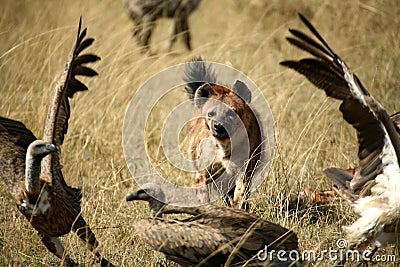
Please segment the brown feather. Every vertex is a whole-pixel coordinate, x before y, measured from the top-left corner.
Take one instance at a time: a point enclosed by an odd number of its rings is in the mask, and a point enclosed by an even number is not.
[[[29,145],[36,140],[36,136],[20,122],[0,117],[0,175],[9,187],[10,191],[13,196],[20,211],[38,232],[44,245],[54,254],[60,258],[64,257],[62,245],[57,238],[68,233],[72,230],[93,250],[98,246],[97,240],[89,227],[81,216],[81,190],[68,186],[65,182],[61,171],[62,167],[57,153],[49,154],[42,162],[41,176],[32,178],[40,178],[41,191],[39,195],[28,192],[25,188],[25,172],[26,166],[25,159]],[[95,71],[81,65],[96,61],[100,58],[92,54],[80,56],[79,53],[93,42],[93,39],[83,45],[81,43],[86,33],[86,29],[81,33],[81,22],[80,20],[77,39],[69,60],[59,81],[54,91],[54,96],[47,117],[44,133],[44,141],[48,144],[54,144],[59,152],[68,128],[68,120],[70,116],[70,108],[68,98],[73,96],[78,91],[87,90],[87,87],[75,79],[75,75],[91,76],[98,75]],[[103,266],[113,266],[96,251],[96,255]],[[66,262],[71,265],[73,261],[66,255]]]
[[[143,220],[137,223],[135,229],[139,236],[154,248],[166,254],[168,258],[185,266],[220,266],[231,260],[230,266],[240,266],[246,262],[252,266],[264,264],[255,257],[259,251],[265,248],[286,251],[298,250],[298,240],[295,233],[276,224],[264,220],[257,216],[248,213],[242,210],[211,205],[206,205],[197,207],[178,207],[166,206],[161,210],[162,214],[187,214],[193,216],[183,220],[171,220],[159,218]]]
[[[80,55],[81,52],[92,44],[94,40],[93,38],[84,39],[87,31],[86,27],[81,33],[81,21],[78,28],[77,40],[74,45],[70,58],[65,67],[64,71],[57,84],[54,90],[54,94],[51,106],[50,106],[45,125],[43,140],[55,144],[60,154],[60,147],[64,140],[64,136],[68,130],[68,120],[70,116],[70,107],[68,98],[72,98],[75,93],[79,91],[83,91],[88,89],[84,84],[77,80],[75,76],[79,75],[91,77],[97,75],[97,72],[81,64],[92,63],[100,59],[99,57],[93,54]],[[42,171],[50,180],[53,185],[60,183],[65,186],[66,184],[61,172],[56,171],[61,167],[58,154],[51,154],[42,161]],[[70,193],[74,193],[73,189]]]
[[[21,182],[24,182],[25,172],[25,156],[29,144],[36,140],[36,138],[30,130],[26,128],[24,124],[20,122],[6,118],[0,116],[0,176],[5,182],[14,198],[17,200],[20,190]]]
[[[304,59],[297,61],[285,61],[280,63],[285,66],[291,68],[302,74],[319,88],[323,89],[328,96],[341,100],[340,110],[344,118],[357,132],[359,148],[358,154],[359,160],[359,166],[351,170],[346,170],[331,168],[325,170],[325,174],[336,184],[335,190],[344,198],[352,204],[359,218],[351,225],[346,227],[348,244],[350,248],[362,249],[371,244],[379,246],[395,242],[393,238],[388,238],[399,234],[393,231],[382,234],[389,229],[396,229],[399,221],[398,208],[399,165],[400,153],[400,131],[398,125],[400,116],[396,114],[389,116],[381,104],[372,97],[356,75],[352,72],[341,58],[337,56],[318,32],[304,16],[300,15],[302,21],[319,41],[320,45],[310,37],[299,31],[289,31],[297,38],[288,38],[290,43],[315,56],[317,59]]]
[[[291,29],[290,32],[299,39],[292,38],[288,38],[289,42],[317,57],[316,59],[312,59],[308,58],[297,61],[290,60],[281,62],[280,64],[295,70],[304,76],[319,88],[324,90],[327,96],[343,101],[340,107],[344,119],[356,129],[359,145],[359,152],[358,154],[360,161],[359,173],[361,177],[355,178],[358,182],[356,188],[352,188],[357,192],[361,188],[369,181],[375,179],[378,170],[382,160],[378,157],[373,157],[370,155],[376,155],[380,153],[383,147],[383,138],[385,133],[381,126],[381,123],[371,111],[369,107],[366,106],[353,96],[349,89],[349,85],[344,76],[344,71],[340,63],[342,61],[333,51],[313,26],[304,17],[300,15],[301,18],[314,35],[321,41],[322,45],[319,44],[306,34],[300,31]],[[357,84],[365,95],[369,96],[368,92],[355,75],[354,76]]]

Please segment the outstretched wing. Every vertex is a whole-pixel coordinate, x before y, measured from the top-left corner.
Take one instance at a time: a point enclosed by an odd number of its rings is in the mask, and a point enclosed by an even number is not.
[[[351,72],[351,71],[338,55],[337,56],[317,31],[305,17],[300,15],[301,19],[319,41],[319,43],[301,31],[291,29],[290,31],[294,37],[288,37],[287,40],[292,44],[312,54],[316,58],[307,58],[296,61],[284,61],[279,64],[293,69],[302,74],[317,87],[324,90],[329,97],[335,98],[341,100],[340,111],[342,112],[344,119],[356,129],[359,145],[358,158],[359,156],[359,168],[351,180],[349,189],[354,191],[350,193],[358,194],[366,185],[371,186],[371,181],[375,184],[375,178],[381,173],[384,167],[382,163],[382,157],[391,154],[385,165],[390,164],[398,165],[397,159],[400,151],[398,129],[382,106],[373,98],[362,84],[356,75]],[[347,182],[342,179],[349,180],[347,175],[333,177],[339,180],[341,187]]]
[[[82,51],[91,45],[95,39],[91,38],[85,38],[86,34],[86,28],[81,32],[81,18],[79,24],[77,38],[69,59],[66,65],[63,73],[54,90],[54,94],[48,113],[45,125],[43,141],[54,143],[59,152],[64,139],[64,135],[67,133],[68,127],[68,120],[70,116],[70,111],[69,98],[72,98],[76,92],[88,90],[87,86],[75,78],[78,75],[91,77],[97,75],[97,72],[88,67],[84,66],[87,63],[91,63],[100,59],[99,57],[93,54],[86,54],[80,55]],[[59,156],[56,152],[47,156],[42,162],[42,171],[47,177],[51,177],[53,183],[58,181],[65,184],[61,171],[61,166],[59,160]]]
[[[11,192],[15,196],[18,192],[18,183],[25,180],[25,157],[29,144],[36,140],[36,138],[32,132],[21,122],[2,117],[0,117],[0,177],[4,179],[11,190],[16,190]]]

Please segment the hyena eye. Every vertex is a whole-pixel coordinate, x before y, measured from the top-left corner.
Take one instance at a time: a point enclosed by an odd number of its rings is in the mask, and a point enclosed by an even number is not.
[[[207,116],[210,117],[214,117],[215,116],[215,112],[213,111],[209,112],[208,112]]]

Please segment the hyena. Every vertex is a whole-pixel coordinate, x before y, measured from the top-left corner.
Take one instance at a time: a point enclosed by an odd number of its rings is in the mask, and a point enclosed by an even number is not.
[[[178,34],[182,34],[186,46],[188,50],[191,50],[191,39],[188,21],[190,14],[198,8],[201,0],[125,0],[124,5],[127,10],[130,17],[136,25],[133,31],[133,35],[137,37],[138,43],[146,49],[148,49],[151,35],[155,25],[156,20],[163,17],[166,17],[174,19],[174,23],[171,29],[171,35],[168,44],[168,49],[170,49],[175,42]]]
[[[225,171],[229,179],[235,183],[233,189],[228,192],[227,201],[234,207],[240,207],[245,204],[248,197],[251,180],[261,153],[262,132],[255,113],[250,107],[251,97],[251,92],[245,83],[237,79],[231,88],[216,84],[216,74],[204,63],[201,58],[197,58],[187,64],[183,79],[186,84],[185,88],[194,106],[195,118],[188,123],[188,131],[187,135],[190,159],[194,161],[196,170],[195,180],[198,199],[202,203],[210,202],[209,193],[206,184],[217,178]],[[200,144],[206,139],[211,140],[213,148],[216,152],[213,162],[205,168],[198,159],[207,154],[207,149]],[[247,150],[243,151],[246,146]]]

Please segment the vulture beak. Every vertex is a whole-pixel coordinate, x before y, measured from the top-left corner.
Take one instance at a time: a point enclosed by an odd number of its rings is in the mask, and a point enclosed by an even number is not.
[[[50,150],[50,153],[56,152],[57,150],[56,146],[54,144],[48,143],[50,144],[46,144],[46,148],[49,152]]]
[[[137,196],[136,191],[134,191],[126,195],[126,201],[132,201],[137,199]]]
[[[141,189],[139,190],[135,190],[126,195],[126,201],[141,200],[147,200],[149,197],[145,191]]]

